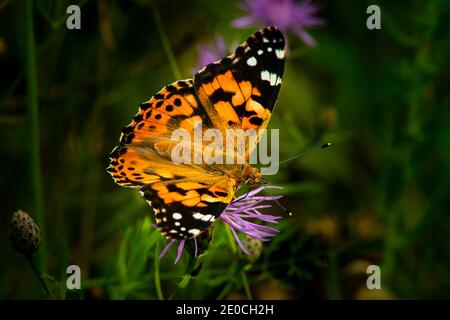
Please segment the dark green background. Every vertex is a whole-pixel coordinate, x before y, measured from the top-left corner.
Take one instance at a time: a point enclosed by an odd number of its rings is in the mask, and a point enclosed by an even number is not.
[[[24,258],[13,252],[8,241],[10,217],[18,208],[26,211],[39,222],[44,241],[39,251],[55,298],[138,299],[157,299],[156,280],[159,276],[164,298],[247,298],[246,282],[253,298],[306,299],[363,298],[449,298],[450,286],[450,191],[450,128],[449,124],[450,14],[448,1],[318,1],[322,8],[319,14],[328,24],[310,31],[319,44],[311,49],[290,33],[285,77],[270,127],[281,129],[280,159],[286,159],[320,142],[331,141],[334,147],[282,165],[278,174],[269,178],[273,184],[283,186],[286,197],[281,201],[295,214],[279,224],[281,232],[273,241],[265,245],[260,260],[252,264],[237,252],[221,223],[217,223],[215,236],[197,277],[183,277],[187,260],[186,253],[178,265],[173,265],[173,252],[159,262],[157,256],[163,245],[162,237],[151,228],[150,209],[136,191],[115,185],[107,172],[108,154],[117,143],[122,127],[128,124],[142,102],[148,99],[163,86],[176,80],[155,24],[156,5],[183,78],[190,78],[197,59],[197,44],[210,42],[217,35],[223,35],[227,44],[240,43],[258,28],[237,30],[229,22],[244,14],[235,1],[82,1],[82,30],[66,30],[64,13],[69,1],[34,1],[34,28],[37,72],[34,80],[26,63],[30,41],[26,35],[25,1],[1,1],[0,6],[0,198],[0,299],[43,298],[43,293],[35,276]],[[82,291],[64,293],[64,274],[66,262],[80,265],[82,272]],[[37,167],[33,165],[33,144],[39,143],[42,179],[42,220],[34,202],[39,186],[33,182]],[[382,30],[370,31],[365,27],[367,5],[380,4],[382,15]],[[366,290],[366,267],[371,264],[381,265],[382,290]],[[37,88],[39,118],[30,116],[27,78],[29,86]],[[40,138],[30,129],[38,118]],[[274,207],[272,214],[282,214]]]

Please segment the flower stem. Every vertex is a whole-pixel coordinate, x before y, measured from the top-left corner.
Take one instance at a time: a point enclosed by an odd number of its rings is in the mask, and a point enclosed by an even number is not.
[[[238,251],[236,244],[236,242],[234,238],[232,233],[231,228],[228,224],[225,223],[225,228],[230,247],[233,253],[236,254]]]
[[[185,289],[188,284],[189,284],[192,277],[191,273],[192,273],[195,267],[196,263],[196,258],[191,255],[189,255],[189,259],[186,267],[184,275],[183,275],[181,280],[177,283],[176,287],[170,298],[170,300],[176,299],[175,298],[182,289]]]
[[[196,258],[191,255],[189,255],[189,259],[186,267],[185,274],[183,277],[183,279],[178,283],[178,287],[179,287],[182,289],[184,289],[189,283],[192,277],[192,273],[194,269],[196,260]]]
[[[248,299],[249,300],[253,300],[250,288],[249,286],[247,277],[244,271],[241,271],[241,277],[245,292]]]
[[[227,284],[224,287],[219,294],[216,299],[219,300],[226,298],[227,294],[228,294],[235,284],[235,280],[234,280],[237,276],[239,272],[241,266],[239,262],[239,260],[235,259],[230,267],[228,271],[229,275]]]
[[[335,253],[330,253],[329,256],[329,286],[328,290],[329,298],[333,300],[340,299],[341,299],[341,295],[339,281],[339,271],[338,265],[337,254]]]
[[[42,274],[37,263],[36,262],[33,255],[25,255],[33,271],[36,275],[37,276],[42,287],[47,295],[47,296],[50,295],[50,292],[42,276]]]
[[[39,116],[37,92],[37,76],[35,56],[35,45],[33,25],[33,0],[26,0],[24,3],[24,12],[26,28],[25,29],[25,38],[26,74],[26,83],[28,95],[28,112],[30,132],[30,157],[29,161],[30,171],[31,190],[34,208],[33,213],[36,219],[36,222],[40,229],[41,239],[44,239],[45,235],[43,213],[43,202],[42,179],[40,167],[40,144],[39,121]],[[45,252],[42,248],[36,258],[36,263],[41,267],[45,269],[46,263],[46,257]]]
[[[156,5],[153,5],[153,15],[159,35],[161,39],[163,46],[171,67],[173,75],[174,75],[175,79],[181,79],[181,74],[178,67],[169,41],[163,25],[162,22],[159,11]]]

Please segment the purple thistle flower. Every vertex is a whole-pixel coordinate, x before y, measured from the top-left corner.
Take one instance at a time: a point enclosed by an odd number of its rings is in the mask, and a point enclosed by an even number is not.
[[[175,258],[174,264],[178,263],[182,255],[185,243],[186,240],[181,240],[178,246],[177,255],[176,260]],[[161,253],[159,257],[160,259],[166,255],[166,254],[173,245],[177,240],[173,239],[172,239],[163,250]],[[197,255],[197,243],[195,238],[194,236],[195,250],[195,258]]]
[[[237,198],[230,203],[218,218],[228,224],[239,246],[246,254],[251,255],[249,252],[239,239],[237,232],[242,232],[257,240],[264,241],[269,241],[271,237],[274,237],[278,231],[277,229],[256,223],[257,219],[258,221],[276,224],[281,217],[263,214],[259,210],[266,208],[270,208],[271,204],[260,204],[264,201],[273,201],[281,198],[283,196],[261,196],[257,194],[266,189],[278,189],[282,187],[270,186],[263,186],[247,193]]]
[[[251,26],[272,25],[277,26],[281,31],[285,32],[292,31],[305,43],[310,46],[314,46],[316,42],[304,29],[310,27],[320,26],[325,24],[324,20],[315,16],[319,9],[318,5],[313,3],[312,0],[304,0],[297,3],[293,0],[244,0],[240,5],[241,8],[247,11],[249,15],[238,18],[232,21],[232,25],[237,28],[243,28]]]
[[[280,199],[283,196],[276,196],[272,195],[268,196],[258,195],[261,191],[268,189],[281,189],[281,187],[273,186],[263,186],[236,198],[230,203],[222,213],[219,218],[229,226],[241,250],[248,255],[252,255],[242,243],[237,232],[244,233],[254,239],[262,241],[268,241],[275,236],[278,230],[258,223],[257,222],[269,223],[276,224],[281,217],[261,213],[260,209],[270,208],[271,204],[261,204],[265,201],[272,201]],[[177,256],[174,263],[176,264],[181,258],[186,240],[182,240],[179,244],[177,252]],[[167,245],[160,254],[160,259],[164,256],[177,240],[172,239]],[[193,238],[195,251],[194,256],[197,257],[197,241],[195,237]]]
[[[195,73],[202,68],[209,64],[219,60],[226,56],[228,54],[225,42],[222,36],[216,36],[212,44],[204,44],[197,46],[197,50],[199,54],[198,57],[197,65],[192,72]]]

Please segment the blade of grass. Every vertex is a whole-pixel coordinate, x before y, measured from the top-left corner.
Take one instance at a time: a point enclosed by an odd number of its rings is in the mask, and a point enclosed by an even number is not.
[[[239,261],[236,259],[234,259],[232,264],[229,269],[228,274],[228,279],[227,283],[220,292],[216,299],[216,300],[220,300],[224,299],[233,288],[236,282],[235,281],[236,277],[238,274],[241,266],[240,265]]]
[[[228,241],[231,249],[234,254],[236,254],[238,251],[236,243],[230,227],[226,224],[225,223],[225,228],[227,236]]]
[[[123,238],[120,244],[119,251],[116,263],[117,269],[121,282],[126,282],[128,271],[127,264],[126,259],[127,261],[127,253],[129,244],[130,230],[132,229],[127,229]]]
[[[172,300],[177,299],[179,298],[177,298],[180,292],[187,287],[190,282],[192,278],[192,273],[196,265],[196,258],[191,255],[190,254],[188,260],[184,274],[181,279],[177,284],[175,289],[169,299]]]
[[[60,293],[60,298],[61,300],[65,300],[66,296],[66,289],[67,291],[66,282],[67,274],[66,272],[68,264],[68,253],[67,242],[65,237],[63,237],[60,244],[60,283],[59,287]]]
[[[181,74],[178,67],[169,41],[163,25],[162,22],[159,11],[156,5],[153,5],[153,15],[158,32],[162,42],[163,46],[171,67],[173,75],[174,75],[175,79],[181,79]]]
[[[63,14],[56,23],[55,21],[53,28],[47,33],[45,37],[38,46],[36,52],[36,56],[39,57],[45,53],[45,49],[53,42],[55,37],[57,34],[56,30],[57,30],[65,24],[67,18],[67,14]],[[27,70],[24,67],[17,75],[15,80],[14,80],[6,91],[4,91],[3,95],[0,100],[0,111],[4,107],[9,100],[16,89],[21,82]],[[83,0],[78,3],[78,6],[83,7],[87,2],[87,0]],[[52,11],[55,11],[55,7],[56,1],[54,1],[52,5]],[[2,4],[0,4],[0,10],[2,9],[2,5],[6,5],[9,1],[6,1]],[[54,15],[54,12],[51,14]]]
[[[246,295],[248,300],[253,300],[250,288],[247,277],[244,271],[242,271],[240,272],[243,285]]]
[[[161,243],[159,238],[156,243],[156,247],[154,251],[154,278],[156,291],[157,297],[160,300],[164,300],[164,298],[161,287],[160,276],[160,261],[159,257],[160,251],[160,245]]]
[[[182,289],[186,288],[192,278],[192,276],[191,274],[194,269],[195,265],[196,258],[195,258],[190,255],[189,258],[185,273],[182,279],[177,285],[178,287]]]
[[[30,123],[30,157],[29,161],[30,171],[31,190],[33,201],[33,213],[40,230],[42,242],[45,244],[45,230],[43,214],[43,199],[42,180],[40,164],[40,143],[39,120],[37,77],[34,34],[33,23],[33,0],[26,0],[23,7],[26,26],[25,31],[26,35],[25,39],[26,71],[26,84],[28,96],[28,115]],[[46,270],[46,253],[44,244],[39,250],[36,257],[36,263],[41,270]]]
[[[329,256],[329,278],[328,282],[329,282],[328,294],[330,299],[341,299],[341,295],[339,281],[339,269],[338,264],[337,257],[336,253],[330,253]]]

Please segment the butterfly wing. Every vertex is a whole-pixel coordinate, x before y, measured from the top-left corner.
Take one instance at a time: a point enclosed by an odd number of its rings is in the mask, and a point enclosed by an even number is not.
[[[253,142],[248,145],[244,158],[248,160],[269,120],[275,105],[280,88],[284,70],[285,52],[285,41],[282,33],[275,27],[267,27],[250,36],[233,54],[215,63],[210,64],[196,74],[194,78],[194,86],[200,101],[209,114],[212,121],[216,128],[227,129],[252,129],[256,131],[256,136]]]
[[[175,174],[168,163],[164,168],[160,165],[166,160],[170,160],[170,153],[172,145],[171,136],[173,131],[179,128],[184,128],[191,132],[195,123],[204,122],[208,125],[208,120],[204,115],[193,91],[192,80],[184,80],[167,86],[157,93],[148,101],[141,104],[139,112],[133,119],[132,123],[123,129],[119,146],[114,149],[110,156],[111,163],[108,169],[116,183],[130,187],[139,187],[162,180],[173,179]]]
[[[196,172],[196,178],[191,178],[183,180],[160,182],[145,186],[141,190],[141,194],[155,210],[156,225],[162,233],[170,238],[179,239],[185,239],[197,236],[207,228],[222,212],[231,200],[235,192],[236,182],[232,179],[223,179],[223,177],[199,176],[202,173]]]
[[[228,177],[217,167],[204,164],[176,164],[172,161],[171,152],[176,142],[171,140],[174,130],[182,128],[191,133],[199,123],[206,129],[212,126],[210,119],[203,109],[194,92],[192,80],[179,81],[164,88],[149,100],[141,105],[139,112],[134,118],[131,124],[123,130],[120,140],[120,145],[114,149],[110,156],[111,162],[108,169],[115,182],[123,186],[140,188],[143,196],[155,210],[157,226],[165,236],[177,239],[183,239],[195,236],[202,231],[217,218],[232,198],[237,187],[237,183],[235,179]]]

